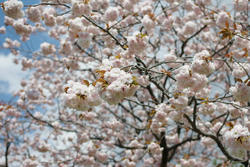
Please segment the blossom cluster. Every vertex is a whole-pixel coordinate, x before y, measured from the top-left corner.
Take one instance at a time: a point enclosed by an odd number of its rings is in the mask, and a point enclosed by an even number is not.
[[[178,69],[178,73],[176,75],[177,85],[178,89],[182,89],[189,88],[191,90],[196,92],[200,90],[206,86],[208,80],[206,76],[205,75],[194,72],[192,72],[192,71],[188,65],[184,65],[186,66],[183,66]]]
[[[208,75],[213,72],[215,68],[213,63],[212,63],[210,59],[209,61],[210,56],[209,52],[207,50],[203,50],[203,51],[198,53],[194,55],[194,59],[191,66],[193,72],[196,72],[201,74]]]
[[[245,83],[238,82],[234,85],[236,86],[231,87],[230,90],[232,93],[235,99],[236,100],[243,103],[248,102],[250,102],[250,86],[249,86]]]
[[[24,16],[24,12],[22,11],[23,5],[22,1],[16,0],[7,0],[9,1],[5,1],[3,5],[4,7],[4,11],[7,17],[8,16],[12,18],[17,19],[24,17],[22,16]]]
[[[50,44],[46,42],[45,42],[40,45],[42,53],[45,55],[48,55],[54,53],[56,50],[54,45],[52,44]]]
[[[224,137],[226,146],[227,146],[234,156],[241,158],[245,158],[246,154],[247,153],[245,152],[250,150],[250,133],[247,127],[245,127],[239,124],[237,124],[230,130],[226,131],[226,132],[223,137]]]
[[[144,36],[146,35],[139,33],[141,32],[135,32],[133,35],[128,37],[128,42],[129,52],[132,54],[138,54],[142,53],[145,49],[147,45],[147,37]]]
[[[97,106],[101,103],[102,99],[111,104],[116,104],[122,101],[126,97],[133,96],[138,87],[136,83],[135,78],[130,74],[118,68],[112,68],[110,71],[104,72],[102,78],[98,79],[95,83],[91,84],[84,82],[86,83],[81,83],[72,81],[68,81],[68,84],[64,86],[65,93],[64,95],[65,103],[68,107],[73,108],[79,110],[87,110],[93,106]]]
[[[78,82],[70,81],[69,80],[67,85],[65,85],[65,92],[64,96],[65,104],[70,107],[79,110],[87,110],[91,107],[99,105],[101,103],[101,99],[98,93],[98,90],[92,85],[85,85]]]
[[[136,85],[136,80],[131,74],[119,69],[120,68],[113,68],[109,71],[105,72],[104,77],[103,79],[105,80],[107,85],[103,87],[103,84],[101,90],[101,97],[110,104],[116,104],[120,102],[123,98],[133,96],[135,92],[138,88],[137,83]]]

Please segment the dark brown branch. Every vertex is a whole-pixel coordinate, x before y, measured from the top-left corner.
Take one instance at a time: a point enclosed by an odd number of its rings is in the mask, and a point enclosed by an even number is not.
[[[169,99],[171,97],[165,92],[164,88],[163,88],[155,81],[151,79],[150,81],[159,89],[160,89],[165,96]]]
[[[188,142],[200,140],[200,136],[195,137],[197,138],[191,138],[193,137],[187,138],[187,139],[182,141],[182,142],[176,144],[170,147],[169,146],[169,150],[173,150],[170,155],[169,154],[168,161],[169,161],[173,158],[176,152],[177,148],[184,144]]]
[[[118,104],[118,105],[123,108],[126,112],[130,113],[133,117],[141,122],[142,122],[142,120],[132,112],[128,109],[121,103]]]
[[[224,113],[214,118],[209,121],[211,123],[216,120],[225,116],[226,115],[228,114],[226,113]]]
[[[83,49],[81,47],[76,41],[74,44],[76,46],[77,46],[78,49],[83,52],[88,56],[100,62],[102,61],[102,60],[94,56],[93,56],[89,53]]]
[[[108,34],[111,38],[115,40],[116,44],[117,44],[124,50],[128,49],[127,48],[126,49],[125,44],[121,44],[117,38],[112,35],[109,31],[104,28],[100,26],[91,19],[84,15],[82,15],[84,18],[95,26],[102,30],[104,32]]]
[[[69,132],[73,132],[77,133],[77,131],[63,128],[59,127],[57,127],[53,126],[50,122],[42,120],[37,118],[28,110],[25,111],[28,113],[29,117],[30,116],[35,120],[41,123],[45,124],[54,129],[59,129],[63,131]]]
[[[231,46],[233,44],[233,40],[230,41],[226,44],[228,45],[223,46],[223,47],[216,51],[214,51],[213,55],[210,57],[214,57],[217,53],[218,54],[229,46]]]
[[[67,8],[71,8],[71,7],[65,4],[61,3],[39,3],[41,4],[31,5],[24,5],[24,7],[32,7],[41,6],[39,5],[44,6],[63,6]]]
[[[160,167],[166,167],[168,160],[168,153],[169,149],[168,149],[165,136],[165,132],[161,132],[160,145],[163,149],[162,152],[162,157]]]
[[[11,144],[12,143],[8,141],[6,144],[5,157],[5,167],[8,167],[8,159],[9,149]]]
[[[220,126],[219,130],[218,130],[216,135],[217,135],[218,138],[220,134],[220,132],[227,121],[227,120],[229,116],[229,112],[227,112],[226,117],[223,122],[224,123]]]
[[[154,94],[152,89],[150,85],[149,85],[146,87],[149,92],[149,94],[150,94],[153,101],[157,104],[159,104],[159,103],[155,95]]]
[[[119,116],[109,108],[105,107],[106,111],[107,110],[119,120],[123,121],[121,122],[133,128],[137,131],[143,131],[146,129],[139,128],[135,126],[134,125],[127,122],[126,119],[123,118]]]
[[[188,142],[199,140],[200,140],[200,136],[198,136],[195,138],[190,137],[186,139],[181,142],[174,145],[170,147],[169,146],[169,150],[175,149],[180,146]]]
[[[201,29],[191,36],[185,40],[182,44],[181,48],[181,52],[180,57],[182,57],[184,53],[185,46],[186,46],[189,40],[190,40],[197,35],[208,26],[206,25],[204,25]]]
[[[166,75],[163,85],[164,90],[165,89],[167,82],[167,81],[169,77],[167,76]],[[163,103],[165,98],[165,96],[163,92],[162,91],[161,102],[162,103]]]
[[[131,150],[138,149],[147,149],[147,147],[146,146],[140,147],[132,147],[123,145],[119,139],[116,141],[119,142],[114,145],[117,146],[117,147]]]
[[[212,140],[216,142],[217,145],[224,155],[230,160],[239,162],[244,163],[246,163],[243,160],[236,158],[230,155],[225,148],[222,143],[217,136],[211,135],[213,134],[208,134],[203,132],[199,129],[198,129],[194,123],[189,117],[188,115],[184,114],[184,116],[188,121],[192,127],[193,131],[194,131],[200,135],[211,138]]]
[[[145,63],[139,58],[136,56],[135,57],[136,61],[138,65],[142,64],[144,68],[148,69],[147,68],[147,67]],[[147,72],[147,71],[146,70],[146,72]]]

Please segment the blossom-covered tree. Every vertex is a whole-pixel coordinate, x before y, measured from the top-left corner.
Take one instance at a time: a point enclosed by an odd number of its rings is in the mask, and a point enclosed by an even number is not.
[[[27,4],[19,0],[6,0],[1,5],[5,15],[4,20],[5,26],[0,28],[0,33],[8,33],[6,27],[14,29],[19,39],[6,38],[2,47],[9,50],[16,56],[14,61],[22,65],[23,69],[29,71],[30,75],[28,79],[21,82],[22,89],[15,93],[19,100],[10,104],[0,103],[0,139],[2,163],[6,166],[45,167],[91,166],[96,167],[107,166],[146,167],[189,167],[242,165],[249,166],[250,150],[250,65],[249,11],[250,5],[247,0],[231,0],[220,3],[215,0],[43,0],[36,4]],[[45,34],[56,42],[43,41],[40,45],[40,49],[25,51],[20,47],[32,38],[34,34]]]

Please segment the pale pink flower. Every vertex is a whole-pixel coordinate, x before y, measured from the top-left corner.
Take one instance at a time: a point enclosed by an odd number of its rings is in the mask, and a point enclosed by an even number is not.
[[[100,162],[105,163],[108,159],[108,155],[106,153],[98,151],[98,153],[97,151],[95,155],[96,157]]]
[[[212,63],[210,59],[209,61],[210,56],[209,52],[207,50],[203,50],[203,51],[196,54],[195,53],[194,59],[191,66],[192,70],[193,71],[201,74],[208,75],[213,72],[215,68],[213,63]]]
[[[169,144],[174,144],[179,142],[178,134],[177,133],[173,135],[169,135],[165,136],[166,140],[166,142],[167,140]]]
[[[82,49],[89,48],[90,47],[91,39],[91,34],[90,34],[86,32],[81,32],[79,35],[79,37],[77,43]]]
[[[27,159],[26,158],[23,162],[22,166],[25,167],[38,167],[39,165],[39,163],[35,160]]]
[[[6,48],[19,48],[21,45],[21,43],[16,40],[11,40],[10,38],[6,38],[4,44],[3,42],[3,47]]]
[[[154,142],[150,143],[148,146],[148,150],[149,148],[150,153],[155,154],[161,154],[163,148],[161,148],[159,144],[157,144]]]
[[[72,12],[73,16],[78,17],[76,16],[89,15],[91,11],[92,10],[90,5],[89,4],[85,4],[81,1],[77,0],[72,0]]]
[[[105,89],[101,89],[101,97],[110,104],[116,104],[120,102],[124,97],[128,97],[133,96],[135,92],[138,88],[138,86],[132,83],[134,82],[133,77],[131,74],[124,72],[126,71],[121,70],[118,68],[114,68],[109,71],[105,72],[104,76],[104,80],[107,81],[108,85]]]
[[[242,78],[246,76],[248,74],[245,72],[250,71],[250,64],[248,63],[246,63],[242,64],[244,63],[236,64],[236,62],[233,66],[233,70],[232,75],[236,78]]]
[[[149,80],[148,76],[144,75],[137,77],[136,81],[139,82],[137,83],[145,87],[149,85]]]
[[[177,87],[180,89],[190,88],[192,90],[196,92],[200,90],[206,86],[207,82],[208,81],[206,76],[196,73],[192,73],[192,71],[188,68],[190,67],[186,65],[178,69],[178,72],[175,77],[176,77],[177,83]]]
[[[109,7],[106,11],[104,15],[105,20],[108,21],[114,21],[118,18],[119,14],[119,12],[117,8],[115,7]]]
[[[0,34],[5,34],[6,30],[7,29],[3,26],[1,26],[0,29]]]
[[[136,167],[136,163],[127,159],[126,159],[122,162],[124,163],[126,167]]]
[[[60,51],[62,53],[68,55],[72,52],[73,46],[72,48],[72,43],[70,41],[66,40],[62,40],[60,43],[60,48],[61,46]]]
[[[56,19],[53,15],[45,13],[44,14],[43,18],[44,16],[44,22],[46,26],[52,27],[56,25]]]
[[[144,165],[148,167],[149,167],[153,166],[154,162],[154,159],[152,158],[144,158]]]
[[[234,4],[236,8],[236,10],[241,11],[242,11],[246,10],[248,5],[249,5],[248,2],[248,0],[234,0]]]
[[[155,24],[153,20],[147,15],[145,15],[142,20],[142,23],[144,27],[145,27],[147,31],[151,31],[155,26]]]
[[[128,38],[128,42],[129,52],[132,54],[138,54],[142,53],[145,49],[147,45],[147,37],[142,34],[138,32],[136,32],[132,35],[134,36],[129,36]]]
[[[229,24],[230,19],[228,14],[226,12],[222,11],[217,15],[217,17],[216,24],[221,27],[225,27],[227,21]]]
[[[196,32],[197,26],[193,21],[188,21],[190,22],[187,22],[184,26],[182,30],[182,33],[185,35],[191,35]]]
[[[236,100],[240,102],[250,102],[250,86],[249,86],[244,83],[237,82],[235,86],[231,87],[230,90],[233,95],[235,99]]]
[[[227,146],[227,147],[234,148],[238,148],[250,151],[250,134],[247,127],[245,127],[239,124],[236,124],[232,129],[225,132],[224,137],[225,142]]]
[[[65,92],[63,96],[66,106],[79,110],[85,111],[94,106],[96,106],[100,104],[101,102],[101,100],[96,88],[92,85],[85,85],[78,82],[70,81],[69,80],[67,86],[66,84],[64,90]],[[91,119],[96,116],[89,114],[85,116],[87,117],[90,119]]]
[[[15,20],[13,18],[6,16],[4,16],[4,24],[7,26],[11,25],[12,26],[13,25]]]
[[[15,29],[17,34],[25,36],[29,36],[32,32],[33,29],[32,26],[25,24],[27,22],[23,19],[17,19],[19,20],[15,20],[13,24],[13,28]]]
[[[83,28],[82,19],[79,17],[69,20],[69,26],[70,30],[74,33],[77,33],[82,31],[84,27]]]
[[[43,42],[40,46],[41,50],[44,55],[48,55],[56,52],[55,46],[52,44],[46,43],[48,42]]]
[[[41,17],[41,12],[39,8],[40,7],[30,7],[29,9],[28,7],[26,14],[27,12],[28,19],[33,22],[39,22]]]
[[[22,11],[23,5],[22,1],[16,0],[8,0],[6,1],[5,1],[3,5],[4,5],[4,11],[6,15],[7,16],[8,16],[14,19],[18,19],[23,17],[24,16],[24,12]]]
[[[129,147],[133,147],[142,148],[143,146],[144,145],[139,142],[137,141],[139,140],[134,140],[130,142]]]
[[[183,110],[188,104],[188,98],[185,96],[178,96],[177,98],[173,98],[169,99],[169,101],[174,109],[179,110]]]

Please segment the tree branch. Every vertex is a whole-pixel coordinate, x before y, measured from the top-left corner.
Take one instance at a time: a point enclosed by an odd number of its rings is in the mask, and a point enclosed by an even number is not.
[[[179,57],[182,57],[184,53],[185,46],[186,46],[189,40],[190,40],[197,35],[208,26],[206,25],[204,25],[201,29],[191,36],[185,40],[182,44],[181,49],[181,53]]]
[[[6,145],[5,156],[5,167],[8,167],[8,158],[9,150],[11,143],[12,142],[7,141]]]

